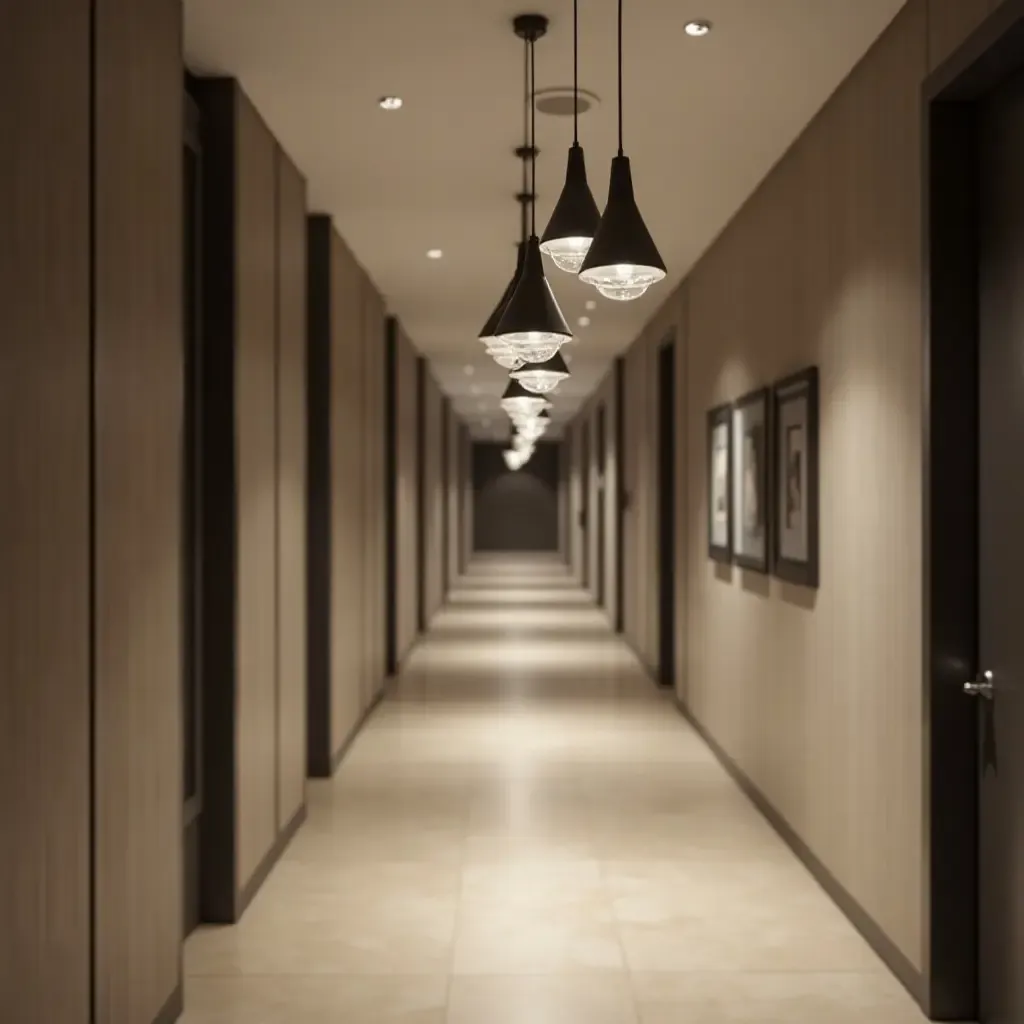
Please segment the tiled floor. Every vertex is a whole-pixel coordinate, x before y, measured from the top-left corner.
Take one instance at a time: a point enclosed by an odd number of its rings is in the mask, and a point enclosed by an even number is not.
[[[730,780],[595,610],[552,561],[490,562],[476,564],[413,657],[396,691],[373,717],[334,780],[309,787],[310,818],[237,928],[199,931],[186,945],[186,1024],[736,1024],[916,1024],[922,1019],[907,995]]]

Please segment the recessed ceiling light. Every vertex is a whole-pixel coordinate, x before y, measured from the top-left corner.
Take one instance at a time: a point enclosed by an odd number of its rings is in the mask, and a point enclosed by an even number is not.
[[[443,250],[434,248],[436,249],[429,249],[426,254],[427,258],[434,260],[438,260],[442,258],[443,254]]]
[[[474,374],[475,370],[474,366],[471,364],[466,364],[464,367],[464,372],[467,376],[471,376]]]
[[[401,97],[395,96],[385,96],[380,98],[379,103],[380,108],[387,111],[395,111],[401,109],[403,105],[403,101]]]
[[[586,316],[580,316],[577,322],[579,326],[584,328],[589,326],[591,322],[590,318]]]
[[[473,384],[470,389],[470,393],[473,395],[478,395],[480,392],[480,386]]]
[[[685,26],[685,31],[687,35],[696,38],[705,37],[711,30],[712,26],[710,21],[703,19],[689,21]]]
[[[597,305],[596,301],[591,299],[586,301],[585,306],[586,310],[595,310]]]

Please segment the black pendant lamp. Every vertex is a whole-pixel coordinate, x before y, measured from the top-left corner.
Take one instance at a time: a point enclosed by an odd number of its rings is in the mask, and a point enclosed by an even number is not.
[[[617,156],[613,158],[607,203],[594,239],[582,264],[579,275],[582,280],[595,286],[604,297],[620,301],[638,299],[652,285],[664,279],[666,275],[665,264],[646,226],[635,201],[629,161],[623,150],[622,48],[623,0],[618,0],[618,123],[619,143]]]
[[[520,382],[526,389],[532,393],[541,395],[549,393],[557,388],[560,383],[570,377],[570,371],[563,357],[560,352],[556,352],[554,356],[542,363],[527,363],[510,373],[511,378]]]
[[[511,418],[539,415],[548,404],[546,399],[529,391],[517,380],[511,378],[499,404]]]
[[[522,271],[514,291],[501,316],[496,331],[498,339],[507,345],[526,362],[542,362],[552,357],[564,342],[571,340],[572,334],[555,298],[545,275],[539,240],[536,234],[536,202],[531,204],[531,233],[527,241]],[[534,42],[546,33],[547,19],[538,15],[519,15],[514,22],[516,33],[526,41],[530,101],[531,193],[536,194],[535,70]]]
[[[573,103],[574,142],[569,150],[565,183],[540,243],[541,251],[550,257],[559,269],[571,273],[578,273],[595,235],[601,216],[588,184],[583,150],[579,143],[578,130],[578,0],[573,1],[573,58],[574,62]]]

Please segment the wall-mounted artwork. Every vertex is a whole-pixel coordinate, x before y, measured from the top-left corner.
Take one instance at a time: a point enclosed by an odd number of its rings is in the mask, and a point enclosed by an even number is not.
[[[764,573],[768,572],[770,547],[769,524],[770,516],[768,463],[769,459],[769,391],[763,388],[743,396],[734,404],[732,415],[733,458],[732,479],[733,502],[732,509],[734,527],[733,544],[733,560],[742,567]]]
[[[774,574],[783,580],[808,587],[817,587],[819,582],[818,431],[818,371],[812,366],[777,383],[773,386],[774,457],[773,490],[774,522]]]
[[[732,519],[731,496],[732,450],[732,406],[727,404],[714,408],[707,413],[708,425],[708,549],[711,558],[721,562],[730,562],[732,558]]]

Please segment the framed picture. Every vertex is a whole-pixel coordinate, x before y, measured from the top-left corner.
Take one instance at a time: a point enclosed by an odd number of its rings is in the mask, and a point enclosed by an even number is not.
[[[732,519],[730,498],[732,462],[732,405],[726,404],[708,411],[708,548],[710,557],[721,562],[732,562]]]
[[[769,459],[769,390],[762,388],[742,397],[734,403],[732,417],[733,454],[732,485],[732,512],[734,525],[733,556],[735,563],[745,568],[764,573],[768,573],[771,542],[769,531],[770,508],[768,463]]]
[[[777,382],[773,388],[774,449],[774,574],[783,580],[808,587],[817,587],[819,583],[818,404],[818,370],[812,367]]]

